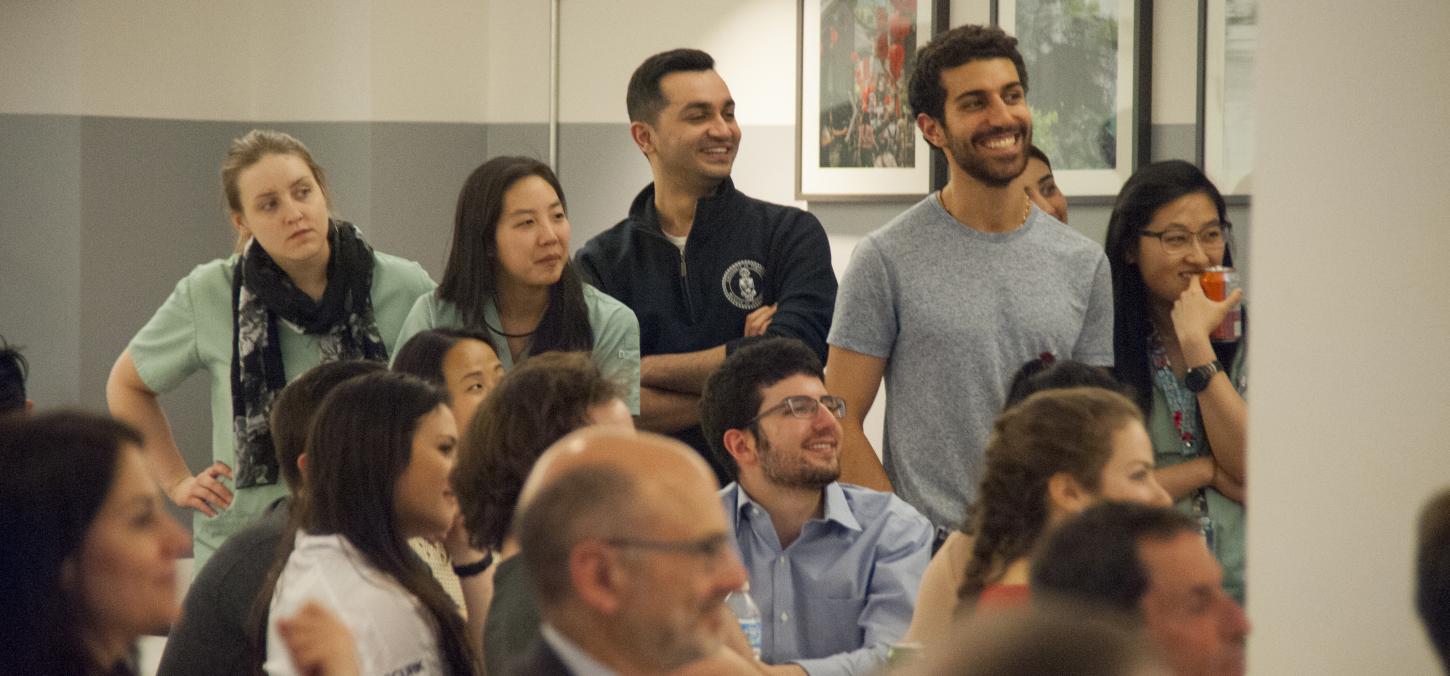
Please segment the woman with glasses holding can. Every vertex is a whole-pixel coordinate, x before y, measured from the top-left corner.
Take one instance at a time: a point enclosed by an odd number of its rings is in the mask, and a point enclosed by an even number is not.
[[[1198,168],[1182,160],[1153,163],[1133,175],[1119,193],[1109,223],[1105,246],[1112,270],[1115,314],[1114,334],[1116,371],[1119,379],[1134,389],[1140,405],[1148,412],[1148,427],[1158,466],[1158,480],[1183,510],[1197,517],[1206,540],[1225,570],[1225,589],[1242,603],[1244,595],[1244,484],[1246,477],[1246,371],[1242,321],[1236,321],[1241,291],[1223,293],[1225,274],[1232,276],[1229,246],[1231,229],[1222,195]]]

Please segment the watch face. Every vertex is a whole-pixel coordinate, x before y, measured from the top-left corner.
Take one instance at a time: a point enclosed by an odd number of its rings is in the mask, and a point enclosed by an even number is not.
[[[1185,384],[1189,390],[1195,393],[1200,392],[1207,387],[1212,377],[1221,369],[1216,361],[1209,364],[1191,369],[1185,375]]]
[[[1189,371],[1185,376],[1185,385],[1192,391],[1196,393],[1206,388],[1206,378],[1201,367]]]

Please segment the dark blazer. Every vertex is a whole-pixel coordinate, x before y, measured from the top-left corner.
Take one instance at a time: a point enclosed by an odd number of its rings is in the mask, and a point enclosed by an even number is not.
[[[513,661],[507,673],[511,676],[572,676],[572,672],[541,637],[532,644],[528,651]]]

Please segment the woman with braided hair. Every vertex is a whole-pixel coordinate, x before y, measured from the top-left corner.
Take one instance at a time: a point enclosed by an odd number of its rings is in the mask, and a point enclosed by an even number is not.
[[[1032,551],[1058,523],[1098,502],[1112,500],[1167,506],[1171,501],[1155,477],[1153,456],[1140,409],[1124,395],[1099,387],[1073,387],[1036,392],[1004,412],[996,421],[986,449],[986,469],[964,534],[953,534],[932,564],[937,568],[956,560],[950,578],[928,576],[922,585],[933,584],[931,599],[942,596],[953,600],[941,608],[918,610],[907,640],[929,640],[944,633],[952,617],[974,608],[1016,605],[1025,601]],[[956,594],[943,594],[944,579],[952,579]],[[918,597],[930,598],[925,590]]]

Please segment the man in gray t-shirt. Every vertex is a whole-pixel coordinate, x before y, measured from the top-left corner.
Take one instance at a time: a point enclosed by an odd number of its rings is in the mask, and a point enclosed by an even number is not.
[[[1112,365],[1112,302],[1108,262],[1099,246],[1034,207],[1023,190],[1011,184],[1026,166],[1032,119],[1025,100],[1027,76],[1014,40],[995,28],[965,25],[936,38],[921,52],[911,84],[910,102],[924,137],[946,154],[950,171],[948,184],[864,239],[855,251],[840,288],[829,343],[827,388],[847,400],[842,481],[896,491],[940,527],[959,527],[982,473],[982,451],[1011,376],[1021,364],[1043,352],[1100,365]],[[885,376],[887,399],[884,468],[862,432],[862,422]]]

